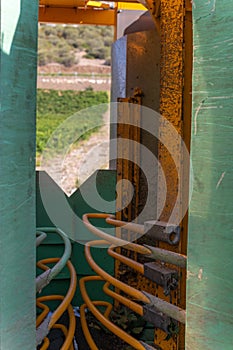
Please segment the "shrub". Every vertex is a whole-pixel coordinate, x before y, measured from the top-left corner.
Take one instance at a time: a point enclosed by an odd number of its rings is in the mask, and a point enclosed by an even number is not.
[[[75,58],[77,52],[85,50],[87,58],[94,58],[107,59],[110,55],[110,49],[113,38],[113,28],[106,26],[96,26],[80,25],[76,27],[72,26],[62,26],[58,25],[54,26],[42,24],[39,27],[38,56],[38,64],[43,65],[54,62],[55,63],[60,63],[66,66],[70,66],[76,63]]]

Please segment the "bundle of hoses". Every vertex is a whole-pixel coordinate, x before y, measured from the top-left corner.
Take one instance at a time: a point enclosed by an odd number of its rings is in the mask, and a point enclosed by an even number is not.
[[[36,342],[38,347],[42,350],[48,349],[50,345],[49,334],[52,329],[59,329],[63,335],[62,339],[64,339],[62,346],[58,349],[65,350],[74,350],[74,346],[73,343],[76,324],[74,312],[71,303],[76,289],[77,281],[76,272],[72,264],[69,260],[71,253],[71,245],[70,241],[64,232],[57,228],[45,227],[37,229],[37,245],[38,247],[47,236],[47,234],[58,234],[62,239],[64,243],[64,252],[61,258],[50,258],[41,260],[37,262],[37,267],[44,272],[36,278],[36,292],[39,293],[44,288],[67,266],[70,274],[70,284],[67,292],[65,296],[59,295],[52,295],[37,297],[36,302],[38,313],[36,321]],[[52,313],[47,303],[53,301],[57,301],[60,302],[58,306]],[[66,313],[68,316],[68,326],[66,326],[58,320]],[[48,267],[53,264],[52,268]]]
[[[92,301],[87,292],[85,284],[90,281],[105,281],[103,288],[104,293],[141,316],[143,316],[143,303],[149,305],[155,306],[158,311],[182,323],[185,323],[186,311],[182,309],[150,294],[136,289],[123,282],[118,280],[109,274],[99,266],[95,262],[91,254],[91,247],[105,245],[109,246],[108,251],[109,255],[137,271],[143,274],[143,265],[114,251],[114,247],[123,246],[125,249],[142,254],[153,259],[157,259],[185,268],[186,266],[186,256],[179,254],[166,251],[162,249],[148,246],[144,246],[122,240],[122,239],[108,234],[97,228],[90,223],[89,218],[98,218],[105,219],[107,223],[120,227],[125,225],[126,223],[121,221],[116,220],[111,214],[93,214],[84,214],[83,219],[84,225],[93,233],[102,239],[88,242],[85,247],[85,256],[87,261],[96,274],[96,276],[89,276],[85,277],[80,280],[80,290],[85,304],[81,306],[81,320],[82,328],[89,346],[93,350],[99,350],[95,343],[88,328],[85,311],[87,307],[96,318],[100,322],[109,330],[135,349],[139,350],[152,349],[155,348],[145,343],[134,338],[112,322],[109,317],[112,309],[112,304],[100,301]],[[140,225],[127,223],[129,230],[137,232],[142,232]],[[105,312],[101,313],[97,306],[106,306]],[[115,287],[119,292],[111,290],[110,286]]]

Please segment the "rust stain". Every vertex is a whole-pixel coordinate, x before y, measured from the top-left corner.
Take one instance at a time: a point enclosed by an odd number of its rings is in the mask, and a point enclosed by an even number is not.
[[[183,135],[184,129],[187,135],[185,141],[188,146],[189,141],[190,121],[184,120],[184,116],[190,119],[191,109],[191,98],[190,94],[191,84],[191,71],[190,71],[192,56],[187,57],[185,50],[191,53],[191,44],[192,33],[190,29],[190,25],[185,26],[188,17],[185,17],[185,8],[189,13],[189,21],[191,17],[189,0],[160,0],[160,25],[161,47],[161,64],[160,68],[161,72],[160,81],[160,113],[165,118],[174,126],[179,134]],[[179,145],[174,142],[173,147],[173,154],[170,154],[165,146],[160,142],[158,152],[159,161],[166,179],[167,190],[166,201],[161,214],[160,219],[166,221],[169,219],[177,198],[180,173],[180,169],[176,169],[174,158],[181,164],[180,154],[181,154]],[[179,335],[173,336],[170,340],[165,341],[166,335],[161,331],[156,329],[155,336],[155,343],[159,345],[163,349],[170,350],[185,349],[185,327],[181,325]],[[179,268],[179,287],[177,291],[172,293],[169,301],[184,308],[185,308],[186,286],[186,271]],[[176,247],[171,247],[163,242],[158,245],[163,248],[185,254],[187,246],[187,230],[182,226],[182,242]],[[164,192],[162,173],[158,178],[158,198],[164,198],[159,194]],[[159,133],[166,136],[166,128],[161,122]],[[156,294],[163,299],[165,299],[162,289],[157,287]],[[187,105],[184,109],[184,97],[187,98]],[[184,221],[184,226],[187,226],[187,216]],[[187,67],[185,72],[185,62]],[[158,203],[159,208],[161,203]]]
[[[122,102],[118,107],[118,116],[117,135],[118,139],[117,148],[117,183],[122,180],[128,180],[125,184],[121,181],[121,188],[117,197],[116,203],[116,207],[120,208],[124,207],[125,198],[128,199],[130,190],[129,186],[132,184],[134,189],[134,195],[131,201],[124,209],[117,212],[115,217],[119,220],[122,220],[130,222],[138,216],[139,200],[139,177],[140,177],[138,165],[136,164],[140,164],[140,148],[139,148],[141,133],[140,134],[141,113],[140,108],[134,107],[131,104],[141,105],[141,99],[142,91],[136,87],[134,97],[124,98],[119,98],[117,102]],[[115,275],[117,279],[121,280],[128,279],[124,282],[132,286],[137,285],[138,277],[134,272],[132,277],[121,262],[116,260],[115,263]],[[117,248],[117,252],[127,256],[137,261],[137,254],[126,250],[122,248]],[[127,231],[127,241],[134,241],[133,233]],[[120,140],[121,138],[128,142],[128,147],[124,147]],[[116,235],[121,238],[121,229],[116,227]],[[117,301],[114,306],[118,306]],[[134,162],[130,161],[131,158]],[[133,155],[133,160],[131,156],[131,155]]]
[[[161,86],[160,101],[160,112],[176,129],[178,133],[184,136],[185,142],[189,149],[190,131],[191,99],[191,78],[192,56],[192,15],[190,11],[190,0],[161,0],[155,1],[147,0],[150,10],[157,24],[159,20],[161,39],[161,75],[160,82]],[[115,271],[117,279],[123,279],[130,285],[140,290],[144,290],[165,300],[181,307],[185,309],[186,287],[186,271],[183,269],[179,269],[179,286],[178,290],[172,292],[170,296],[165,297],[163,289],[139,274],[131,272],[118,262],[116,262]],[[178,191],[179,175],[175,166],[173,155],[170,154],[164,145],[160,144],[158,152],[159,160],[164,172],[166,179],[168,195],[166,197],[166,203],[160,219],[165,221],[168,220],[176,200]],[[165,340],[167,334],[159,330],[155,330],[155,344],[159,345],[163,350],[185,350],[185,327],[180,324],[180,331],[178,335],[174,335],[171,339]],[[138,177],[137,168],[133,174],[131,164],[126,164],[119,156],[117,168],[118,180],[122,178],[126,178],[133,183],[137,183]],[[164,243],[158,244],[162,248],[185,254],[187,247],[187,216],[183,219],[182,234],[182,241],[177,247],[172,247]],[[133,214],[132,208],[128,208],[127,212],[123,211],[117,214],[118,219],[130,220]],[[179,146],[174,142],[174,152],[175,156],[181,163]],[[163,181],[159,177],[158,182],[158,193],[162,193],[163,189],[162,185]],[[160,128],[160,133],[166,134],[166,128],[161,123]],[[117,200],[120,208],[123,198],[119,196]],[[128,133],[128,131],[119,129],[119,133]],[[130,254],[120,248],[122,254]],[[139,256],[130,257],[141,260]],[[185,5],[187,10],[188,14],[185,14]],[[130,102],[128,99],[122,102]],[[138,203],[138,198],[134,204]]]

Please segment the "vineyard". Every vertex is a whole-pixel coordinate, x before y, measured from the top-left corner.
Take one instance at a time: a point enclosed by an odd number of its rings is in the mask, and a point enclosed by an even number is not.
[[[88,138],[92,132],[96,130],[95,126],[101,124],[103,116],[107,109],[106,104],[93,110],[94,109],[87,108],[96,105],[108,103],[108,96],[107,92],[95,92],[90,88],[83,91],[72,91],[46,90],[38,89],[37,94],[37,157],[40,156],[50,137],[59,125],[67,119],[76,113],[79,113],[78,124],[76,123],[75,127],[82,140]],[[57,147],[62,149],[65,140],[63,134],[59,140]],[[71,122],[70,127],[72,131],[74,127]],[[65,135],[67,138],[70,135]],[[89,129],[92,129],[90,133]]]

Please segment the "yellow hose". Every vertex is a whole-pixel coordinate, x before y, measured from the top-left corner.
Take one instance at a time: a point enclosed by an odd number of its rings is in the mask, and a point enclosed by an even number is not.
[[[117,288],[118,288],[137,300],[138,300],[142,301],[146,303],[150,303],[150,300],[140,291],[118,280],[106,272],[96,264],[91,255],[90,248],[92,246],[107,244],[107,242],[102,240],[98,241],[95,241],[87,242],[85,246],[85,256],[87,261],[94,271],[106,281],[107,281],[111,284]]]
[[[122,239],[108,234],[98,229],[89,222],[89,218],[105,218],[106,221],[112,225],[115,225],[120,227],[125,226],[131,225],[133,227],[138,226],[142,226],[137,224],[131,223],[127,223],[123,221],[115,220],[113,215],[109,214],[94,213],[88,214],[83,215],[83,223],[91,232],[115,246],[124,246],[124,248],[140,254],[146,255],[151,258],[161,260],[168,263],[184,268],[186,268],[187,260],[187,256],[177,253],[156,247],[152,247],[144,244],[144,246],[128,242]],[[135,231],[137,232],[140,230],[135,228]]]
[[[138,272],[142,274],[144,274],[144,268],[143,264],[139,263],[138,262],[120,254],[114,251],[114,247],[110,247],[108,250],[108,254],[112,257],[120,261],[131,268]]]
[[[80,316],[82,329],[85,336],[85,338],[88,344],[91,349],[92,350],[98,350],[98,348],[95,343],[92,337],[87,324],[85,312],[86,306],[86,304],[82,304],[80,308]]]
[[[150,255],[151,251],[147,248],[141,245],[132,243],[108,234],[98,229],[89,222],[89,218],[100,218],[105,219],[109,218],[113,219],[115,218],[114,216],[110,214],[94,213],[88,213],[83,215],[83,222],[86,227],[93,233],[102,239],[108,241],[104,243],[112,244],[115,246],[123,246],[127,249],[144,255]]]
[[[103,291],[108,295],[114,299],[118,301],[122,304],[126,306],[141,316],[143,316],[143,307],[135,302],[113,291],[108,288],[110,284],[108,283],[110,282],[106,282],[103,288]]]
[[[55,324],[53,327],[53,329],[60,329],[63,333],[65,337],[66,338],[68,334],[68,331],[66,327],[62,324]],[[73,344],[72,342],[69,348],[69,350],[74,350]]]
[[[138,341],[114,324],[108,319],[95,307],[94,302],[91,301],[87,293],[85,285],[85,282],[90,281],[91,281],[92,277],[93,276],[88,276],[80,279],[80,289],[85,303],[88,308],[93,314],[103,325],[120,338],[133,347],[138,350],[145,350],[144,346]],[[91,347],[90,343],[91,350],[98,350],[94,342]],[[90,338],[91,336],[89,330],[86,334],[88,335],[88,339],[90,342]],[[87,326],[86,328],[84,327],[85,333],[87,330]]]
[[[105,221],[109,224],[113,225],[117,227],[122,227],[126,229],[140,234],[141,235],[143,235],[145,233],[144,230],[144,225],[136,224],[137,223],[128,222],[117,220],[113,217],[107,217]]]
[[[73,309],[71,305],[68,305],[67,310],[68,310],[69,320],[69,327],[67,336],[64,343],[61,348],[60,350],[69,350],[73,341],[75,331],[76,323],[75,317]],[[47,296],[39,297],[38,300],[39,302],[43,302],[56,300],[60,300],[64,301],[64,297],[60,295],[49,295],[51,296]],[[54,325],[55,324],[51,324],[51,320],[50,319],[49,328],[50,330]]]
[[[37,299],[36,304],[36,306],[41,309],[43,310],[41,314],[39,315],[38,316],[36,320],[36,328],[40,325],[43,320],[45,319],[49,312],[50,311],[48,306],[42,303],[40,303]]]
[[[80,316],[82,329],[88,344],[92,350],[98,350],[98,349],[92,337],[87,324],[85,310],[87,307],[86,303],[85,305],[84,303],[80,308]],[[102,301],[93,301],[92,303],[97,306],[107,306],[105,313],[104,314],[104,315],[107,319],[109,315],[107,317],[106,314],[106,310],[107,312],[108,313],[110,313],[112,308],[112,306],[110,303]],[[87,276],[87,278],[89,277],[91,276]],[[109,311],[110,309],[110,312]]]
[[[135,232],[142,233],[144,228],[140,225],[130,223],[129,226],[123,222],[115,219],[114,215],[108,214],[95,213],[83,215],[83,221],[85,226],[94,234],[101,238],[101,240],[97,240],[86,243],[85,248],[85,256],[88,263],[98,276],[93,276],[85,277],[80,280],[80,287],[81,293],[86,304],[82,306],[81,319],[83,330],[91,350],[98,350],[89,332],[85,317],[85,307],[87,306],[97,319],[111,331],[136,349],[145,349],[144,345],[133,338],[111,322],[105,317],[99,311],[95,306],[95,302],[91,301],[86,291],[85,282],[96,280],[102,280],[106,281],[103,287],[104,292],[115,300],[126,306],[141,316],[143,316],[144,312],[143,306],[132,300],[110,289],[109,286],[112,285],[137,301],[141,301],[147,304],[154,305],[161,311],[180,322],[185,323],[185,310],[182,309],[163,300],[146,293],[140,291],[118,280],[109,274],[96,264],[91,254],[91,246],[111,245],[108,249],[108,254],[138,272],[144,275],[144,265],[118,253],[114,249],[115,246],[124,246],[124,248],[140,254],[150,256],[156,259],[167,261],[179,266],[184,263],[184,257],[172,252],[168,252],[159,248],[143,246],[125,241],[120,238],[110,235],[93,226],[88,219],[97,218],[105,219],[107,223],[115,226],[122,227],[126,225],[128,229]]]
[[[44,340],[43,344],[40,349],[41,350],[47,350],[50,344],[50,342],[48,338],[46,337]]]
[[[76,272],[71,262],[67,260],[67,265],[69,269],[70,273],[71,280],[70,281],[70,285],[67,293],[64,299],[57,309],[55,311],[52,316],[49,324],[49,328],[51,329],[53,325],[54,325],[64,312],[67,308],[68,306],[71,302],[75,293],[77,284],[77,277]],[[48,266],[45,265],[51,263],[55,263],[60,259],[58,258],[47,258],[49,259],[40,260],[37,264],[38,267],[44,270],[48,270]],[[48,298],[50,297],[49,295]]]
[[[58,295],[44,296],[37,299],[37,306],[44,310],[37,318],[36,325],[39,326],[43,320],[47,315],[49,311],[49,307],[41,302],[44,302],[54,300],[61,300],[62,302],[54,312],[49,322],[48,329],[54,328],[61,328],[64,334],[66,333],[67,335],[65,339],[64,343],[61,348],[61,350],[73,350],[73,339],[75,331],[76,323],[74,314],[72,306],[70,305],[76,290],[77,282],[77,277],[76,272],[71,262],[67,260],[67,266],[69,270],[70,274],[70,285],[67,293],[65,297]],[[68,311],[70,322],[68,331],[60,325],[55,324],[58,320],[67,309]],[[41,270],[46,270],[50,268],[45,264],[56,263],[59,261],[59,258],[50,258],[48,259],[44,259],[38,262],[37,265]],[[49,339],[43,342],[42,350],[47,350],[49,343]]]

